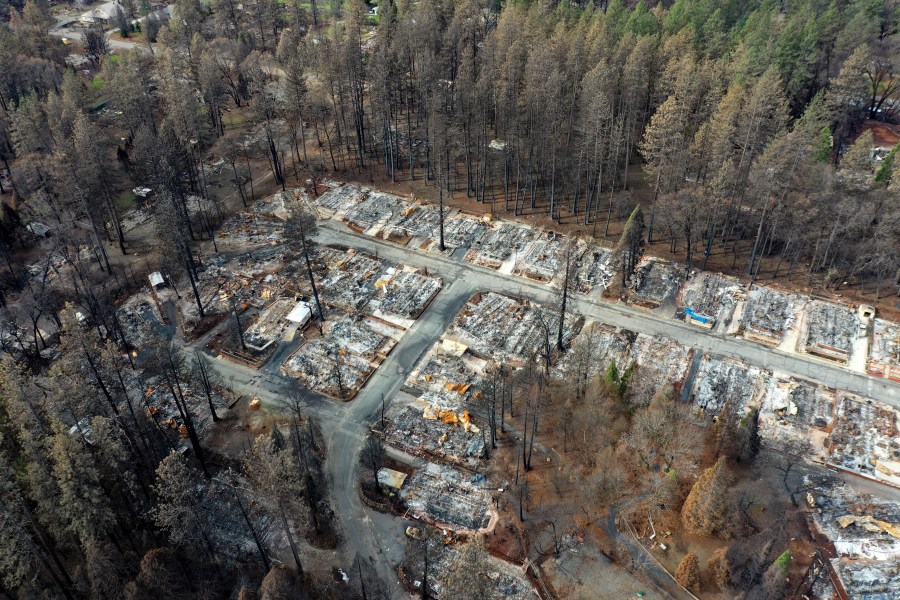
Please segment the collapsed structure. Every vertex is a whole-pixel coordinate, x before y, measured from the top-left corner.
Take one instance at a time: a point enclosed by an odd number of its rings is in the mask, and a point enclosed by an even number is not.
[[[729,320],[738,302],[743,296],[738,279],[702,272],[687,280],[681,289],[678,305],[684,310],[684,317],[686,322],[706,328],[711,329],[719,322]]]
[[[845,364],[849,363],[854,341],[859,335],[859,328],[860,324],[853,310],[845,307],[817,300],[813,300],[807,306],[801,335],[802,351],[830,361]]]
[[[883,377],[900,383],[900,324],[881,319],[875,319],[873,327],[873,340],[867,365],[867,372],[871,375]]]
[[[653,258],[644,258],[638,266],[632,279],[631,290],[631,299],[634,304],[641,307],[653,309],[674,301],[686,277],[686,270],[679,265],[664,260]]]
[[[900,597],[900,503],[883,501],[855,493],[844,485],[817,486],[806,495],[806,503],[810,510],[812,528],[829,540],[833,550],[825,560],[825,569],[817,575],[825,580],[833,573],[843,597],[862,598],[880,600]]]
[[[794,302],[791,296],[780,291],[765,287],[755,286],[750,292],[742,313],[741,320],[744,337],[769,345],[776,346],[781,343],[787,329],[793,325],[794,319]]]

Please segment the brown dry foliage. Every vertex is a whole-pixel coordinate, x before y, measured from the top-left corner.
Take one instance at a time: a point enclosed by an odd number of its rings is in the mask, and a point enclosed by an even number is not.
[[[682,521],[689,532],[711,535],[721,531],[726,528],[727,520],[730,516],[727,507],[727,493],[731,478],[723,457],[719,458],[715,464],[704,471],[692,488],[682,508]]]
[[[698,556],[693,552],[689,552],[680,562],[675,573],[675,579],[680,585],[694,594],[698,594],[701,590],[701,575]]]
[[[724,547],[717,550],[711,555],[706,564],[706,574],[708,581],[720,590],[726,590],[730,585],[732,574],[732,567],[731,562],[728,556],[728,548]]]

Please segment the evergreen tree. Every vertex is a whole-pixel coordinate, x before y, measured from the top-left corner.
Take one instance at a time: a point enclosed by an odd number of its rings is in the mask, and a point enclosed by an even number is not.
[[[680,562],[677,568],[674,576],[679,585],[686,589],[694,594],[699,594],[701,590],[701,576],[698,557],[694,552],[689,552]]]
[[[725,462],[725,457],[720,457],[714,465],[706,469],[691,489],[681,511],[682,522],[689,532],[710,535],[717,533],[724,528],[729,515],[727,500],[728,496],[727,492],[732,479]]]

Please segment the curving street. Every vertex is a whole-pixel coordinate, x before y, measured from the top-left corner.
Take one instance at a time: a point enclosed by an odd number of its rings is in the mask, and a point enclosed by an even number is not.
[[[353,400],[342,404],[309,392],[309,411],[318,421],[328,441],[326,468],[335,512],[340,521],[346,542],[354,553],[370,563],[392,597],[404,597],[406,593],[397,581],[395,565],[399,563],[403,551],[402,528],[395,517],[368,510],[360,500],[357,482],[357,465],[368,428],[380,412],[382,395],[388,402],[398,390],[421,357],[440,337],[455,315],[476,291],[500,291],[545,304],[556,303],[557,292],[546,286],[462,261],[463,248],[450,256],[427,254],[354,233],[333,221],[320,222],[318,240],[324,244],[338,244],[359,249],[397,263],[426,268],[429,273],[443,277],[443,288]],[[590,297],[578,296],[570,299],[570,309],[589,318],[644,333],[665,336],[707,353],[717,354],[846,390],[896,406],[900,406],[900,386],[804,355],[787,354],[746,340],[714,334],[678,321],[625,305],[606,302]],[[295,383],[278,372],[279,361],[273,360],[259,371],[225,360],[214,361],[214,367],[239,393],[257,396],[270,407]],[[283,358],[293,348],[281,347],[274,356]]]

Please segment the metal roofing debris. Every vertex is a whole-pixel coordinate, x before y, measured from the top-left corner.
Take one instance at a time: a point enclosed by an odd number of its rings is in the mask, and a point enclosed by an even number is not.
[[[149,274],[149,279],[151,286],[156,287],[163,285],[165,283],[165,279],[161,273],[156,271]]]

